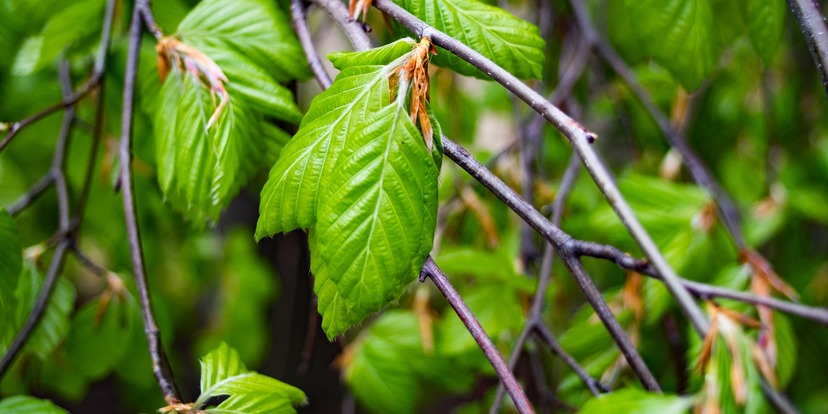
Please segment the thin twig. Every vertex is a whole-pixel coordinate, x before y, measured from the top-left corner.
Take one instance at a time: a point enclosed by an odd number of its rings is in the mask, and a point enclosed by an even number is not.
[[[531,205],[524,200],[465,150],[447,137],[443,136],[443,153],[486,187],[508,207],[514,211],[524,220],[528,222],[545,238],[554,245],[569,270],[582,290],[586,298],[608,330],[632,369],[647,389],[655,391],[660,389],[654,377],[624,330],[617,321],[597,288],[587,274],[573,250],[576,240],[555,226]]]
[[[28,124],[17,126],[17,131],[50,113],[64,107],[69,108],[76,104],[97,86],[99,99],[96,115],[96,129],[93,133],[93,159],[97,148],[97,141],[101,134],[100,127],[103,117],[103,106],[104,102],[102,86],[104,81],[104,73],[107,63],[107,55],[111,37],[111,32],[114,16],[115,0],[108,0],[106,4],[100,44],[95,57],[93,71],[89,81],[76,92],[72,94],[60,104],[46,109],[54,109],[50,112],[43,111],[29,118]],[[40,197],[55,181],[54,170],[50,170],[7,209],[12,216],[16,216]],[[85,209],[85,201],[90,183],[91,171],[88,171],[78,208],[79,212]],[[0,151],[13,138],[11,134],[4,139],[4,144],[0,146]],[[33,120],[34,116],[40,116]],[[25,120],[17,124],[23,124]],[[90,160],[91,164],[95,160]]]
[[[552,244],[547,242],[545,246],[536,290],[526,322],[516,342],[509,360],[509,369],[514,369],[521,356],[524,345],[538,325],[542,323],[541,319],[545,302],[546,293],[550,282],[555,249]],[[580,166],[580,162],[577,156],[573,155],[561,181],[553,202],[552,215],[552,225],[559,226],[565,201],[575,182]],[[499,385],[489,412],[493,414],[499,411],[505,391],[501,385]],[[565,355],[577,366],[577,362],[561,349],[558,355]],[[592,392],[591,382],[593,381],[584,381]]]
[[[54,176],[50,170],[33,185],[27,192],[22,195],[12,204],[7,209],[8,213],[15,217],[37,200],[47,189],[49,189],[54,182]]]
[[[677,150],[682,157],[690,173],[696,182],[707,190],[714,198],[721,214],[725,225],[738,250],[742,250],[746,245],[741,225],[741,215],[732,200],[694,150],[689,146],[680,130],[672,125],[669,119],[657,106],[648,92],[638,81],[630,68],[601,35],[592,23],[587,11],[581,1],[571,0],[570,2],[577,21],[588,42],[625,82],[636,96],[659,127],[670,145]]]
[[[328,88],[332,84],[332,80],[324,68],[313,44],[311,34],[307,24],[305,9],[302,0],[291,0],[291,11],[292,23],[294,30],[298,37],[305,53],[307,61],[318,83],[323,90]]]
[[[826,93],[828,93],[828,26],[819,6],[815,0],[788,0],[788,4],[797,20],[803,33],[804,38],[807,43],[821,80]]]
[[[540,95],[513,75],[476,51],[455,39],[433,28],[389,0],[374,0],[374,6],[389,15],[419,36],[429,36],[435,44],[460,57],[491,77],[524,101],[562,132],[569,141],[597,185],[631,235],[662,276],[667,287],[683,312],[698,332],[703,333],[707,331],[709,321],[687,290],[679,282],[679,277],[669,265],[650,236],[641,224],[617,188],[605,166],[599,159],[591,145],[597,139],[597,135],[591,132],[545,99]]]
[[[356,51],[363,51],[371,48],[370,40],[366,34],[363,25],[350,17],[346,6],[339,0],[312,0],[317,6],[326,11],[333,20],[340,26]]]
[[[130,28],[129,46],[124,81],[121,139],[119,150],[120,166],[119,179],[123,201],[127,233],[137,290],[138,290],[145,333],[148,341],[153,371],[166,401],[170,405],[180,404],[181,398],[173,377],[172,371],[161,341],[160,332],[153,313],[148,284],[146,276],[140,233],[137,219],[131,161],[132,161],[132,145],[133,113],[135,85],[142,35],[142,15],[150,14],[147,0],[137,0]]]
[[[768,297],[756,295],[684,279],[680,279],[680,283],[698,298],[705,299],[715,297],[725,299],[729,299],[751,304],[765,306],[794,315],[819,322],[828,326],[828,309],[824,308],[809,306]],[[613,246],[605,245],[579,240],[573,243],[573,251],[580,256],[587,256],[612,261],[621,268],[632,271],[661,280],[660,273],[646,260],[637,259],[618,249]]]
[[[2,378],[16,358],[31,335],[40,322],[53,292],[65,258],[65,254],[69,244],[69,240],[63,238],[58,244],[37,298],[35,305],[32,309],[25,323],[16,336],[0,363],[0,378]]]
[[[430,277],[466,327],[494,368],[520,413],[535,413],[525,394],[495,346],[474,315],[433,259],[429,255],[424,264],[420,276],[421,282]]]
[[[13,341],[0,363],[0,378],[2,378],[41,321],[55,287],[57,279],[63,267],[66,251],[71,243],[70,229],[68,191],[63,170],[67,153],[75,111],[74,105],[65,110],[50,170],[57,189],[59,226],[57,246],[42,286],[35,303],[24,324]],[[71,82],[68,61],[62,60],[58,71],[62,92],[65,97],[71,95]]]
[[[590,392],[594,395],[598,395],[603,392],[607,392],[606,388],[598,381],[590,376],[577,362],[577,361],[562,348],[546,325],[541,322],[535,326],[537,332],[553,353],[554,353],[566,363],[586,385]]]

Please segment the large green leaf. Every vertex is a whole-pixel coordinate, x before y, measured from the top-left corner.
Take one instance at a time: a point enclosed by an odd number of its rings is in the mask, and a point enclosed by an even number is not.
[[[29,396],[23,395],[18,395],[3,399],[0,403],[0,414],[68,414],[68,411],[64,410],[48,400],[44,400]]]
[[[508,13],[502,9],[474,0],[393,0],[430,25],[456,38],[493,61],[520,79],[540,78],[544,59],[544,42],[537,27]],[[473,76],[485,79],[490,78],[468,63],[448,51],[441,49],[433,60],[435,64],[450,68],[464,75]]]
[[[394,104],[373,115],[358,135],[351,137],[332,173],[331,181],[339,185],[327,188],[320,200],[317,240],[318,257],[327,267],[324,277],[317,276],[316,285],[322,319],[331,317],[331,309],[322,306],[329,300],[327,284],[334,284],[336,293],[350,311],[352,319],[325,331],[331,338],[402,295],[408,283],[415,279],[430,248],[435,225],[428,214],[436,215],[437,170],[420,134],[401,105]]]
[[[649,393],[641,390],[631,389],[624,389],[608,394],[599,396],[587,402],[578,413],[581,414],[604,413],[610,412],[621,414],[680,414],[687,413],[692,404],[692,400],[673,395],[666,395]]]
[[[201,361],[201,393],[194,405],[202,410],[211,397],[224,396],[228,397],[217,406],[205,411],[210,412],[226,412],[253,414],[266,413],[296,413],[295,406],[307,404],[307,398],[302,391],[294,387],[269,377],[254,372],[248,371],[235,350],[222,343],[217,349],[209,353]]]
[[[668,70],[687,90],[695,90],[713,69],[717,55],[716,45],[713,28],[713,17],[709,0],[626,0],[626,5],[640,40],[640,46],[657,62]]]
[[[331,87],[314,98],[298,132],[282,151],[279,159],[270,172],[269,178],[262,191],[260,213],[256,231],[257,240],[278,233],[312,226],[316,221],[316,212],[320,190],[330,182],[331,172],[345,144],[345,138],[356,133],[367,115],[375,113],[389,104],[389,97],[387,77],[392,69],[392,63],[411,50],[414,43],[411,39],[404,39],[383,47],[365,52],[355,53],[342,53],[331,55],[330,59],[338,69],[342,70]]]
[[[770,64],[780,43],[783,29],[783,25],[786,12],[786,8],[784,2],[769,0],[748,0],[742,3],[745,8],[750,40],[753,47],[766,64]]]
[[[210,56],[216,51],[234,50],[252,60],[254,64],[268,69],[277,81],[282,82],[294,79],[303,79],[310,76],[303,51],[291,28],[289,17],[270,0],[205,0],[198,4],[179,25],[178,32],[184,41]]]

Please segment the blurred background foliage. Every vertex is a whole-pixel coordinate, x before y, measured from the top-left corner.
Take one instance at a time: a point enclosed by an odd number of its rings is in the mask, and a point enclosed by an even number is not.
[[[331,344],[324,339],[311,297],[305,234],[291,234],[254,244],[253,231],[264,170],[230,206],[214,228],[196,229],[164,202],[157,184],[149,99],[158,83],[152,41],[145,41],[141,59],[139,109],[135,121],[135,178],[141,227],[154,304],[179,383],[187,396],[197,395],[197,358],[226,340],[249,367],[303,389],[311,402],[302,412],[433,412],[485,413],[493,398],[497,377],[463,326],[432,285],[413,283],[401,302]],[[742,211],[749,245],[761,252],[805,303],[826,306],[828,294],[828,103],[799,28],[788,12],[782,17],[780,35],[756,47],[739,2],[711,0],[710,63],[691,62],[690,73],[671,67],[669,52],[648,53],[625,0],[588,1],[595,24],[620,52],[663,112],[669,113]],[[0,395],[29,394],[50,399],[73,412],[152,412],[163,404],[152,375],[132,280],[120,198],[113,189],[130,2],[118,1],[113,42],[103,90],[80,102],[67,167],[72,194],[80,190],[89,151],[96,99],[105,100],[104,134],[80,238],[80,249],[112,272],[103,278],[70,257],[43,324],[0,385]],[[750,289],[750,276],[711,207],[712,200],[678,165],[660,130],[624,82],[600,59],[593,56],[562,107],[599,134],[598,149],[617,177],[620,188],[675,270],[685,278],[742,290]],[[505,356],[510,354],[528,312],[541,260],[537,253],[521,261],[520,222],[506,207],[453,164],[445,162],[440,181],[440,218],[433,254]],[[61,56],[68,58],[76,84],[88,77],[101,28],[103,0],[0,0],[0,121],[17,121],[60,99],[55,62]],[[730,359],[725,346],[716,346],[706,371],[721,374],[702,378],[695,369],[701,345],[660,283],[627,275],[611,263],[586,259],[584,263],[667,392],[692,395],[713,385],[723,397],[722,412],[769,411],[760,394],[749,397],[755,407],[732,402]],[[521,188],[519,130],[533,115],[498,85],[432,69],[432,104],[445,134],[468,148],[514,188]],[[589,373],[635,401],[640,384],[622,362],[616,347],[561,264],[555,263],[544,318],[563,346]],[[776,314],[777,384],[804,413],[821,413],[828,409],[828,330],[811,321]],[[0,206],[8,206],[48,169],[61,116],[52,114],[23,132],[0,156]],[[533,400],[550,409],[566,411],[581,407],[591,398],[582,382],[546,348],[532,344],[516,369]],[[588,176],[581,173],[566,204],[561,228],[579,239],[614,244],[640,258],[641,254]],[[577,50],[580,33],[566,0],[544,0],[551,13],[539,14],[536,1],[510,0],[501,6],[541,27],[547,43],[544,79],[534,84],[548,93]],[[17,289],[35,295],[50,253],[42,248],[57,227],[56,197],[52,190],[15,219],[27,262]],[[534,205],[547,208],[554,198],[572,151],[552,127],[544,127],[535,160]],[[311,8],[309,19],[321,53],[349,48],[324,12]],[[197,1],[154,1],[154,13],[161,28],[174,28]],[[383,42],[402,35],[374,10],[367,17],[374,38]],[[28,312],[4,313],[0,349],[5,349]],[[320,89],[311,81],[293,86],[303,109]],[[678,400],[664,400],[651,406],[653,411],[687,408]],[[756,329],[732,327],[732,337],[756,339]],[[721,300],[723,305],[757,317],[753,308]],[[747,361],[747,381],[755,385],[759,374]],[[601,413],[598,402],[584,407]],[[540,237],[531,241],[541,251]]]

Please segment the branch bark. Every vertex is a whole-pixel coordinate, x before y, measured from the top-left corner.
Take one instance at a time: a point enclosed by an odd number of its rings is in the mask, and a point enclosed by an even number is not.
[[[434,43],[463,59],[491,77],[525,102],[566,136],[595,182],[638,245],[664,278],[665,284],[683,312],[697,332],[703,333],[707,331],[709,322],[699,306],[695,302],[687,290],[680,284],[678,276],[670,266],[618,190],[605,167],[598,157],[591,145],[597,139],[596,135],[571,118],[517,78],[474,50],[455,39],[431,27],[389,0],[374,0],[374,6],[392,17],[420,37],[429,36]]]
[[[494,368],[502,383],[513,400],[520,414],[529,413],[535,413],[525,394],[497,349],[474,315],[448,280],[446,276],[429,255],[424,264],[420,276],[420,281],[424,282],[426,278],[431,278],[434,283],[455,311]]]
[[[601,294],[584,269],[573,249],[577,246],[576,240],[552,224],[539,212],[469,154],[470,153],[443,135],[443,152],[453,161],[489,190],[524,220],[528,222],[545,238],[553,244],[583,292],[586,298],[613,338],[635,374],[648,390],[659,391],[660,387],[633,344],[608,307]]]
[[[71,233],[68,189],[63,171],[76,110],[72,105],[65,110],[49,173],[57,189],[58,218],[59,224],[57,246],[42,286],[35,303],[24,324],[13,341],[0,363],[0,378],[3,377],[41,321],[54,289],[65,260],[65,254],[71,243]],[[68,62],[62,60],[59,69],[59,76],[62,92],[65,98],[71,95],[71,82]]]
[[[743,250],[746,246],[741,223],[741,214],[727,193],[719,184],[713,175],[693,149],[688,145],[682,133],[677,128],[673,126],[669,119],[657,106],[650,95],[638,81],[630,68],[601,35],[594,26],[583,3],[577,0],[571,0],[570,4],[580,27],[590,47],[596,50],[599,54],[627,84],[662,131],[668,143],[680,153],[690,173],[696,182],[707,190],[713,197],[724,221],[725,226],[738,250]]]
[[[305,53],[307,61],[318,83],[323,90],[328,88],[332,84],[332,80],[324,68],[313,44],[311,34],[307,25],[305,10],[302,0],[291,0],[291,11],[292,23],[294,30],[298,37]]]
[[[137,219],[131,161],[132,161],[132,138],[134,94],[140,47],[142,39],[142,21],[155,28],[151,20],[147,20],[141,16],[151,15],[148,0],[138,0],[135,5],[130,28],[129,44],[124,81],[121,134],[119,150],[119,180],[122,194],[128,240],[145,331],[148,342],[153,371],[166,401],[170,405],[181,404],[181,397],[175,383],[170,365],[163,347],[159,330],[153,313],[145,267],[139,227]]]
[[[825,90],[828,94],[828,26],[816,0],[788,0],[788,4],[798,22],[803,33],[804,38],[808,46]]]

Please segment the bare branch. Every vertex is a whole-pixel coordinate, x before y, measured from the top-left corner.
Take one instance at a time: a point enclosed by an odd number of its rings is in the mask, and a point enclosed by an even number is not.
[[[652,239],[640,223],[614,183],[610,175],[591,146],[598,136],[589,131],[514,76],[474,50],[455,39],[431,27],[389,0],[374,0],[374,6],[391,16],[419,36],[429,36],[435,44],[462,58],[494,79],[521,99],[563,133],[569,141],[603,194],[632,236],[663,277],[665,284],[677,302],[680,308],[698,332],[702,333],[707,331],[709,322],[699,306],[695,302],[687,290],[680,285],[678,276],[669,265]]]
[[[37,200],[45,191],[51,187],[54,182],[54,176],[50,170],[33,185],[27,192],[22,195],[12,204],[7,209],[8,213],[15,217]]]
[[[538,283],[530,311],[523,329],[516,342],[509,360],[509,367],[513,370],[516,366],[523,351],[523,347],[533,331],[543,324],[541,318],[544,307],[546,294],[550,282],[555,249],[552,244],[547,242],[545,246]],[[553,216],[551,221],[553,225],[559,226],[565,201],[574,183],[580,166],[580,162],[577,156],[573,155],[561,181],[554,199],[552,211]],[[576,373],[585,372],[572,357],[567,354],[561,347],[552,351],[561,357]],[[490,414],[498,412],[501,405],[505,390],[499,385],[496,392],[495,397],[490,410]],[[598,382],[590,378],[584,382],[594,395],[598,395],[598,390],[595,386]]]
[[[465,149],[443,136],[443,153],[486,187],[506,205],[531,225],[556,248],[564,262],[578,283],[588,301],[608,330],[632,369],[647,389],[655,391],[660,389],[655,379],[625,332],[609,309],[600,292],[589,277],[572,249],[577,241],[555,226],[531,205],[524,200],[502,181],[469,154]]]
[[[566,353],[557,341],[554,336],[545,324],[540,323],[536,325],[536,329],[539,335],[544,341],[553,353],[562,359],[578,376],[582,380],[593,395],[598,395],[603,392],[607,392],[607,389],[600,382],[593,378],[575,361],[573,357]]]
[[[420,278],[421,282],[430,277],[437,287],[444,296],[480,347],[494,368],[515,404],[520,413],[535,413],[525,394],[495,346],[474,315],[451,284],[445,275],[429,255],[426,260],[421,271]]]
[[[807,43],[823,85],[824,89],[828,94],[828,26],[818,4],[815,0],[787,0],[788,3],[802,30],[804,38]]]
[[[50,171],[57,190],[59,223],[58,240],[56,249],[37,299],[23,326],[18,333],[0,363],[0,378],[2,378],[25,345],[27,341],[40,322],[54,290],[57,279],[63,267],[66,251],[71,243],[70,229],[68,191],[63,169],[71,133],[75,112],[74,106],[69,106],[65,112],[58,137]],[[62,92],[65,98],[71,94],[71,82],[68,62],[62,60],[58,71]]]
[[[317,6],[326,11],[329,15],[342,29],[356,51],[363,51],[371,48],[371,44],[370,40],[366,34],[363,25],[350,17],[346,6],[339,0],[312,0]]]
[[[181,398],[174,381],[172,371],[161,341],[160,334],[153,312],[145,268],[139,228],[137,219],[131,161],[132,161],[132,139],[134,94],[140,47],[142,39],[142,17],[150,13],[148,0],[138,0],[135,5],[130,28],[129,44],[124,81],[121,138],[119,150],[120,166],[119,179],[123,201],[127,233],[137,290],[138,290],[145,332],[148,341],[153,370],[166,402],[170,405],[180,404]],[[145,21],[150,26],[152,21]]]
[[[322,89],[327,89],[332,84],[332,80],[325,70],[313,44],[311,34],[308,27],[304,7],[301,0],[291,0],[291,13],[293,28],[299,39],[305,53],[307,61],[317,81]]]

